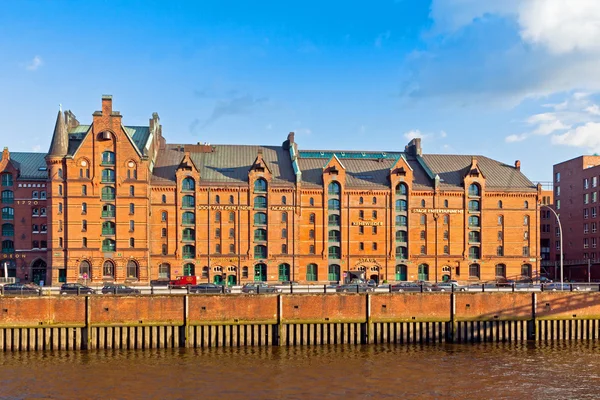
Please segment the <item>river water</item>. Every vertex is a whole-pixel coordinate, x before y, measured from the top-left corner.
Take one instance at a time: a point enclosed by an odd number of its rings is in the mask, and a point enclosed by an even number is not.
[[[550,344],[528,343],[524,344],[414,345],[323,346],[284,348],[186,349],[135,351],[124,350],[40,353],[0,353],[0,398],[85,399],[227,399],[231,398],[270,399],[362,398],[367,399],[405,398],[508,399],[595,399],[600,397],[600,347],[594,342],[564,342]]]

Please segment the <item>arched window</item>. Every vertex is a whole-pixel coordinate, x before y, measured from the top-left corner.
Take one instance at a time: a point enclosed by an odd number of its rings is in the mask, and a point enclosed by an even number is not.
[[[217,223],[221,222],[221,213],[220,211],[216,211],[215,214],[215,222]]]
[[[495,268],[495,273],[496,277],[500,277],[505,278],[506,276],[506,268],[505,264],[497,264]]]
[[[115,240],[106,238],[102,242],[102,251],[105,252],[114,252],[116,248],[116,244]]]
[[[195,230],[191,228],[184,228],[182,232],[182,237],[184,241],[194,241],[195,239]],[[164,232],[164,236],[166,237],[166,228],[163,228]]]
[[[469,242],[472,243],[480,243],[480,232],[478,231],[470,231],[469,234]]]
[[[164,211],[162,212],[161,213],[161,221],[166,222],[167,220],[167,213],[168,212]]]
[[[105,151],[102,153],[102,157],[101,164],[104,165],[114,165],[115,163],[115,153],[111,151]]]
[[[1,202],[4,204],[13,204],[14,200],[14,192],[11,190],[3,190],[1,194]]]
[[[421,230],[420,233],[420,239],[422,240],[426,240],[426,232],[425,230]]]
[[[279,271],[279,280],[283,282],[285,281],[289,281],[290,279],[290,265],[286,263],[281,263],[283,264],[280,264],[278,269]]]
[[[287,229],[283,228],[285,229],[282,229],[281,234],[281,238],[283,239],[287,239]]]
[[[446,200],[444,200],[444,207],[447,208],[449,207],[449,202],[446,198]]]
[[[235,214],[232,210],[230,213],[229,211],[229,222],[235,222]]]
[[[107,201],[111,201],[115,200],[115,196],[116,190],[114,187],[110,186],[106,186],[101,189],[101,196],[102,200]]]
[[[377,199],[378,198],[374,197],[372,199],[372,203],[374,206],[377,202]]]
[[[194,191],[195,189],[195,183],[194,179],[190,177],[187,177],[183,179],[182,184],[182,191]]]
[[[527,209],[529,208],[529,204],[528,201],[525,201],[524,204],[524,208]]]
[[[13,179],[12,174],[8,173],[3,173],[1,174],[2,186],[5,187],[9,187],[13,186]]]
[[[421,214],[420,217],[420,223],[421,225],[425,225],[427,220],[427,216],[425,214]]]
[[[112,261],[108,260],[106,260],[103,264],[103,277],[114,278],[115,267]]]
[[[448,245],[444,245],[444,247],[443,251],[445,255],[451,254],[449,252],[449,247]]]
[[[449,217],[450,219],[449,215],[444,215],[443,218],[443,223],[444,225],[448,225],[449,223]]]
[[[185,263],[183,267],[183,275],[186,276],[194,276],[195,274],[195,265],[192,263]],[[203,267],[202,277],[208,278],[208,267]],[[206,275],[205,277],[205,273],[206,271]]]
[[[418,280],[423,281],[428,281],[429,279],[429,268],[428,264],[420,264],[418,267]]]
[[[136,196],[135,195],[135,187],[132,185],[130,185],[129,188],[129,195],[132,197]]]
[[[396,258],[403,259],[408,259],[408,248],[405,246],[397,246],[396,249]]]
[[[309,204],[310,206],[314,206],[314,198],[311,197],[309,200]]]
[[[191,259],[195,258],[195,246],[193,245],[184,245],[182,248],[182,255],[184,259]]]
[[[499,226],[503,225],[503,216],[501,215],[499,215],[497,219],[497,223]]]
[[[231,195],[229,197],[229,202],[230,204],[234,204],[234,197],[235,196]]]
[[[112,169],[103,169],[102,171],[101,182],[104,183],[114,183],[115,181],[115,171]]]
[[[401,242],[407,242],[408,238],[408,234],[407,231],[399,230],[400,231],[396,231],[395,235],[396,241]]]
[[[501,209],[503,208],[503,203],[500,199],[498,202],[498,208]]]
[[[267,190],[267,182],[266,180],[262,178],[259,178],[255,181],[254,186],[254,191],[257,192],[266,192]]]
[[[329,246],[328,251],[328,257],[332,259],[340,259],[341,257],[341,250],[339,246]]]
[[[340,242],[341,240],[341,234],[339,230],[330,230],[328,233],[328,241],[331,242]],[[314,231],[313,233],[313,239],[314,237]]]
[[[340,266],[336,264],[333,264],[328,266],[328,280],[331,281],[340,281],[340,270],[341,270]]]
[[[266,225],[267,223],[267,217],[266,213],[259,212],[254,215],[254,224],[257,225]]]
[[[167,198],[165,194],[163,194],[162,197],[162,202],[163,204],[167,202]]]
[[[469,248],[469,258],[472,259],[480,259],[480,248],[476,246],[472,246],[470,247]]]
[[[420,254],[422,255],[426,255],[427,253],[426,246],[424,245],[423,244],[420,248]]]
[[[184,195],[182,198],[182,207],[185,208],[194,208],[195,206],[195,197],[192,195]]]
[[[14,218],[14,209],[11,207],[3,207],[2,210],[2,219],[9,220],[13,220]]]
[[[215,204],[220,204],[220,197],[221,196],[217,195],[215,197]]]
[[[14,225],[10,223],[6,223],[2,224],[2,236],[14,236]]]
[[[406,281],[407,279],[407,269],[406,265],[400,264],[401,265],[396,265],[395,272],[395,279],[398,281]]]
[[[102,207],[102,217],[107,218],[114,218],[116,214],[115,207],[113,204],[104,204]]]
[[[102,223],[102,235],[115,235],[116,233],[116,226],[114,222],[110,221],[106,221]]]
[[[364,200],[362,196],[359,198],[359,204],[361,204],[361,206],[364,202]]]
[[[480,279],[480,265],[476,263],[469,265],[469,278],[472,279]]]
[[[405,200],[396,200],[395,203],[395,209],[398,213],[399,212],[407,211],[407,201]]]
[[[287,204],[287,200],[286,196],[282,196],[281,201],[282,204],[285,205]]]
[[[523,264],[521,267],[521,276],[531,278],[532,276],[532,268],[530,264]]]
[[[477,183],[472,183],[469,187],[468,191],[468,195],[470,196],[479,197],[481,192],[480,187]]]
[[[138,280],[139,278],[139,271],[138,265],[135,261],[131,260],[127,262],[127,279],[134,280]]]
[[[229,231],[229,237],[230,239],[234,239],[235,237],[235,228],[230,228]]]
[[[408,192],[408,188],[406,184],[402,183],[399,183],[396,187],[396,195],[405,196],[406,196]]]
[[[13,240],[3,240],[2,243],[2,252],[3,254],[7,254],[14,253],[14,244]]]
[[[192,212],[187,211],[182,214],[182,223],[184,224],[188,224],[190,225],[195,223],[195,214]]]
[[[306,280],[309,281],[318,281],[318,268],[316,264],[309,264],[307,265]]]
[[[525,215],[527,216],[524,216],[523,223],[523,225],[529,225],[529,216]]]
[[[396,225],[399,226],[407,226],[407,220],[408,220],[407,216],[402,215],[398,215],[397,217],[396,215]]]
[[[328,225],[331,226],[340,226],[340,217],[341,216],[333,214],[335,215],[329,215],[328,218]]]
[[[161,263],[159,266],[158,277],[161,278],[166,279],[170,279],[170,264],[166,263]]]
[[[361,210],[359,212],[359,217],[360,219],[364,219],[364,212],[365,211]]]
[[[339,183],[335,181],[332,181],[328,186],[328,194],[331,195],[340,195],[341,189],[341,187]]]
[[[309,223],[314,224],[315,222],[315,214],[313,213],[311,213],[309,217]]]
[[[340,210],[340,200],[336,199],[330,199],[328,202],[328,209],[331,210]]]
[[[469,226],[470,227],[480,227],[480,220],[479,216],[471,215],[468,220]]]
[[[265,196],[256,196],[254,200],[254,208],[257,209],[266,209],[267,205],[267,200]]]
[[[267,257],[267,247],[264,245],[258,245],[254,246],[254,258],[257,259],[266,259]]]
[[[468,204],[469,210],[470,211],[480,211],[480,202],[477,200],[470,200]]]
[[[215,231],[215,238],[220,238],[221,236],[221,232],[220,228],[216,228]]]
[[[91,272],[91,266],[89,262],[85,260],[80,262],[79,267],[79,278],[82,279],[90,280],[92,279]]]

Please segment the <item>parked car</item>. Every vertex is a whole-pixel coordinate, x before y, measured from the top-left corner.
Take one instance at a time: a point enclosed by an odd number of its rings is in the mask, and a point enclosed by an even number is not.
[[[111,283],[109,284],[105,284],[103,288],[102,289],[102,294],[141,294],[141,291],[138,289],[132,288],[123,284],[117,284]]]
[[[446,282],[442,282],[435,285],[435,291],[467,291],[467,287],[459,284],[455,281],[450,281]]]
[[[158,278],[160,279],[152,280],[150,281],[150,285],[153,286],[161,286],[168,287],[170,284],[171,280],[167,278]]]
[[[419,282],[421,283],[413,282],[402,282],[391,285],[390,291],[395,292],[432,292],[432,285],[425,282]]]
[[[96,292],[95,290],[89,287],[79,283],[66,283],[61,285],[60,292],[61,295],[68,295],[89,294],[95,294]]]
[[[561,283],[557,282],[552,282],[554,283],[544,284],[543,286],[543,290],[552,291],[569,291],[573,290],[574,291],[578,291],[582,289],[579,285],[570,283],[563,283],[561,286]]]
[[[371,286],[368,283],[365,282],[361,283],[352,283],[340,285],[336,287],[336,292],[347,292],[352,293],[369,292],[373,292],[375,288]]]
[[[255,283],[251,283],[245,284],[242,288],[242,293],[246,293],[251,294],[255,293],[259,294],[264,293],[280,293],[281,289],[274,287],[270,286],[263,282],[257,282]]]
[[[7,284],[3,286],[3,294],[8,295],[41,295],[42,291],[41,287],[34,284],[13,283],[11,284]]]
[[[214,294],[229,293],[231,292],[230,288],[222,285],[218,285],[213,283],[201,283],[197,285],[190,286],[190,293],[203,294]]]

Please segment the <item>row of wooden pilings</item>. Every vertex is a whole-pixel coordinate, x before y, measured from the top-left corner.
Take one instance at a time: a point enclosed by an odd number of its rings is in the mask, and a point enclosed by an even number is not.
[[[476,295],[453,293],[447,295],[450,309],[447,318],[440,318],[440,313],[415,312],[415,307],[428,308],[427,302],[442,303],[438,294],[423,295],[418,298],[411,294],[392,295],[382,299],[379,294],[319,295],[323,300],[293,302],[282,295],[239,296],[240,307],[249,306],[268,298],[276,302],[277,310],[271,319],[225,318],[221,320],[190,318],[190,298],[199,313],[208,308],[199,304],[216,304],[222,296],[168,296],[171,302],[183,302],[181,311],[171,310],[183,314],[179,322],[173,319],[169,322],[148,318],[153,308],[161,304],[159,296],[152,296],[155,300],[150,304],[143,299],[151,296],[111,297],[110,307],[117,307],[113,314],[119,313],[119,303],[123,302],[122,316],[104,320],[95,319],[91,311],[109,313],[106,301],[92,307],[98,296],[83,296],[74,301],[85,303],[85,321],[61,323],[60,315],[54,314],[53,319],[11,321],[6,315],[10,313],[10,307],[19,306],[19,298],[0,297],[0,351],[25,351],[103,349],[140,349],[188,347],[192,348],[227,347],[389,343],[408,344],[539,341],[562,340],[588,340],[600,338],[600,316],[594,309],[600,307],[600,296],[588,293],[553,298],[555,314],[547,301],[540,314],[539,293],[526,293],[527,303],[521,295],[518,302],[508,301],[514,309],[502,308],[475,311],[472,317],[457,311],[457,304],[467,310],[479,303],[488,305],[503,298],[500,293],[482,303],[482,294]],[[335,295],[339,299],[330,304],[352,305],[364,301],[363,318],[356,318],[356,313],[348,311],[349,318],[340,317],[344,312],[343,308],[331,317],[322,317],[327,310],[308,311],[304,318],[286,317],[285,312],[311,305],[328,303]],[[148,309],[142,320],[139,312],[134,315],[124,315],[139,302],[139,310]],[[398,304],[408,305],[404,317],[398,318]],[[51,311],[61,310],[60,302],[70,299],[55,298],[56,303]],[[23,299],[20,304],[29,307],[35,299]],[[386,314],[385,310],[394,305],[397,310]],[[254,302],[245,305],[243,299],[254,298]],[[284,307],[284,301],[289,301],[293,305]],[[578,306],[581,314],[572,313]],[[376,313],[373,309],[375,302],[379,308]],[[76,311],[72,319],[76,320],[79,315]],[[157,311],[168,314],[169,310]],[[571,313],[567,319],[565,312]]]

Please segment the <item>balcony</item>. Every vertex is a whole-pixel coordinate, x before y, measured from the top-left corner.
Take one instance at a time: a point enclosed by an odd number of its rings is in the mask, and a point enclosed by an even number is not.
[[[184,260],[185,259],[193,259],[194,257],[194,253],[192,252],[183,252],[182,256]]]
[[[116,233],[116,229],[112,229],[104,228],[102,230],[102,235],[115,235]]]
[[[114,193],[112,194],[102,194],[101,199],[103,201],[114,201],[116,197]]]
[[[191,242],[195,241],[195,235],[183,235],[182,238],[182,240],[187,242]]]
[[[113,210],[111,211],[102,211],[101,217],[104,218],[115,218],[115,216],[116,212]]]
[[[115,244],[112,244],[108,245],[102,245],[102,251],[105,252],[115,252],[116,248],[116,246]]]

